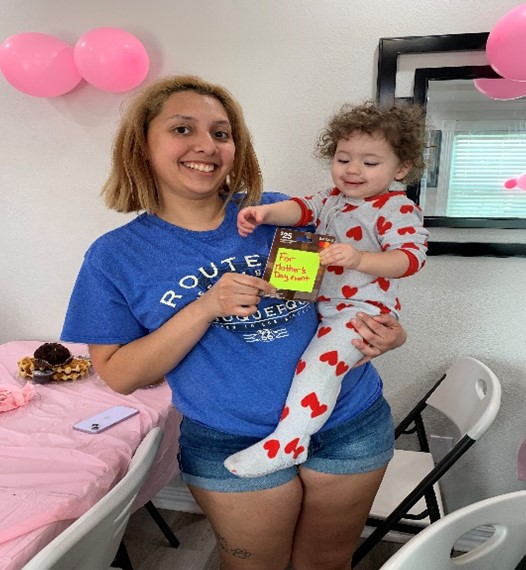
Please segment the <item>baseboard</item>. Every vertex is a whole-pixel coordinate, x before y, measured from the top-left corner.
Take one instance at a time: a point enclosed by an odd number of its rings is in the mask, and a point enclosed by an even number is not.
[[[153,501],[156,507],[164,509],[186,512],[202,514],[202,511],[196,503],[186,485],[177,477],[168,485],[163,488],[155,497]],[[465,534],[455,545],[455,550],[459,552],[467,552],[484,543],[491,537],[494,531],[493,527],[489,526],[481,526]],[[404,543],[408,541],[412,535],[396,532],[390,532],[382,539],[387,542],[400,543]],[[362,538],[365,538],[373,532],[374,528],[366,526],[362,534]]]

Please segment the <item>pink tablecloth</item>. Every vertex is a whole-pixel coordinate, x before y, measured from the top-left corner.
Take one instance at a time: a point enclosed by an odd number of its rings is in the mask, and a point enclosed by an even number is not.
[[[27,405],[0,414],[0,570],[17,570],[39,550],[88,509],[121,479],[137,446],[152,427],[164,427],[165,435],[159,454],[148,479],[137,498],[136,509],[148,501],[178,473],[176,457],[180,415],[171,405],[169,387],[165,384],[155,388],[138,390],[132,395],[124,396],[113,392],[93,373],[79,381],[35,385],[36,395]],[[0,386],[23,386],[25,381],[17,376],[17,361],[24,356],[31,356],[42,341],[13,341],[0,346]],[[125,405],[139,408],[139,414],[99,434],[86,434],[72,429],[73,424],[115,405]],[[74,355],[86,355],[87,349],[84,345],[66,344]]]

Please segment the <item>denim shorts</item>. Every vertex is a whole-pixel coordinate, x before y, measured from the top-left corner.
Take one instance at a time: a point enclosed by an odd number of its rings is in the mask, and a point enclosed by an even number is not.
[[[334,427],[314,434],[311,438],[308,458],[302,465],[315,471],[331,474],[353,474],[373,471],[387,464],[393,455],[394,443],[394,427],[390,406],[381,395],[371,406],[353,418]],[[250,478],[242,478],[232,474],[224,467],[223,462],[228,456],[257,442],[261,438],[246,436],[241,436],[217,431],[184,417],[181,424],[180,447],[178,457],[182,480],[187,484],[210,490],[226,492],[241,492],[267,489],[285,484],[297,476],[298,466],[283,469],[267,475]]]

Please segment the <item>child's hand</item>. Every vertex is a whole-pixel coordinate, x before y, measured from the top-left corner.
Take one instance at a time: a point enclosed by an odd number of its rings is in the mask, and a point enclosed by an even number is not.
[[[360,264],[362,257],[362,252],[358,250],[349,244],[333,243],[319,252],[321,264],[325,266],[332,265],[340,266],[349,269],[356,269]]]
[[[254,231],[256,227],[264,223],[264,209],[259,206],[250,206],[242,209],[238,212],[237,223],[238,231],[241,236],[245,237]]]

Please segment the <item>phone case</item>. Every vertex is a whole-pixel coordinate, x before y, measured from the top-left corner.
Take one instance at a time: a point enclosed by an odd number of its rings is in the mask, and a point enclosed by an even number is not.
[[[115,406],[73,425],[73,429],[91,434],[100,433],[117,424],[139,413],[139,410],[135,408],[123,406]]]

